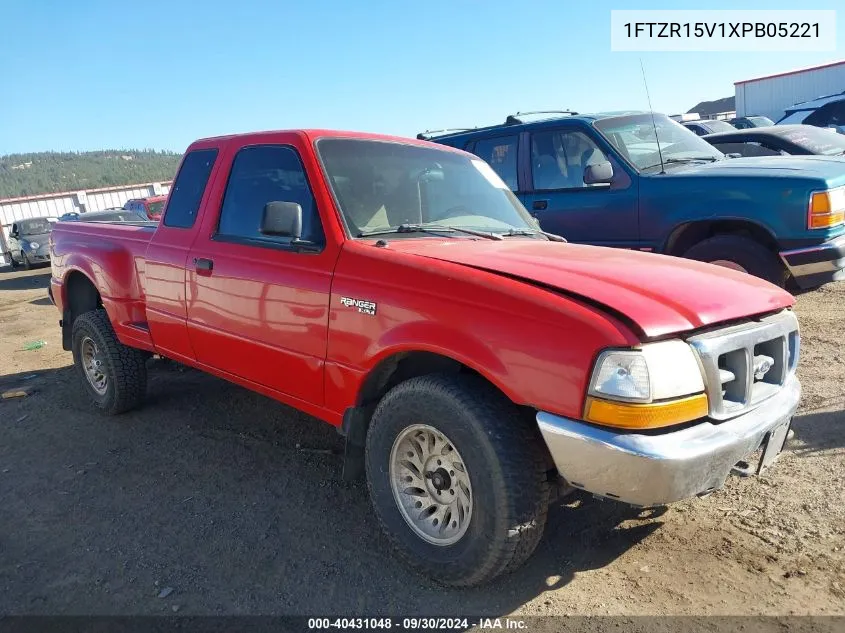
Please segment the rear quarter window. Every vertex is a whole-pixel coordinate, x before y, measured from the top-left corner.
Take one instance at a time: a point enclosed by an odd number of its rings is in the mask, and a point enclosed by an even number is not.
[[[517,166],[517,136],[507,136],[477,140],[472,152],[487,162],[507,185],[513,191],[518,190]]]
[[[165,213],[163,224],[168,227],[183,228],[191,228],[195,222],[201,200],[218,153],[217,149],[202,149],[189,152],[185,157],[174,182]]]

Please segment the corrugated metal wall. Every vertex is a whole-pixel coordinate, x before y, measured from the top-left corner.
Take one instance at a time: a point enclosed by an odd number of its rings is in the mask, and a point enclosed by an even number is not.
[[[845,91],[845,62],[836,65],[740,83],[735,84],[735,92],[737,116],[764,115],[776,121],[783,116],[785,109],[797,103]]]
[[[98,211],[115,207],[121,207],[128,199],[168,194],[171,183],[151,183],[78,191],[48,194],[18,198],[0,199],[0,263],[8,263],[7,252],[7,243],[9,231],[13,223],[22,219],[34,217],[43,217],[56,218],[67,212]]]

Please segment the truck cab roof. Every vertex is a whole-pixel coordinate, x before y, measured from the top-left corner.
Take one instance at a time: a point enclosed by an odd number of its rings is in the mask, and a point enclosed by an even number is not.
[[[598,120],[640,114],[647,114],[647,111],[635,110],[590,113],[586,114],[568,111],[519,112],[508,116],[503,123],[480,127],[427,131],[419,133],[416,138],[422,140],[435,140],[439,143],[444,143],[456,147],[462,147],[461,140],[473,138],[486,133],[506,130],[509,134],[524,131],[539,129],[556,125],[562,120],[579,121],[589,125]],[[540,118],[530,119],[533,115]]]

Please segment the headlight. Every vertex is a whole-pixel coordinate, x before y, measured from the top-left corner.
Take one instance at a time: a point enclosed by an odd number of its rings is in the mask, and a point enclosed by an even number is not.
[[[36,250],[40,247],[39,243],[35,242],[29,242],[29,246],[31,250]]]
[[[624,428],[656,428],[685,422],[705,416],[708,411],[708,402],[705,394],[703,377],[693,350],[688,344],[678,339],[645,345],[637,349],[604,351],[597,359],[591,379],[583,417],[590,422]]]
[[[815,192],[811,194],[809,206],[808,225],[808,229],[829,228],[842,224],[845,220],[845,187],[840,187],[835,189],[825,191]]]

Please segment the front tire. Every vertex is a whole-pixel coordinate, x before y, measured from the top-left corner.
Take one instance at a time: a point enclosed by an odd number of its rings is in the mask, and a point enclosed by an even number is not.
[[[72,336],[72,348],[74,363],[82,379],[85,388],[97,408],[109,415],[119,414],[139,406],[145,397],[147,376],[144,353],[119,342],[105,311],[100,309],[81,314],[73,323]]]
[[[398,556],[417,571],[439,583],[452,586],[472,586],[482,584],[521,565],[533,553],[543,533],[549,501],[546,454],[539,433],[521,411],[494,388],[476,376],[434,375],[410,379],[394,387],[380,402],[374,414],[367,434],[365,459],[369,492],[378,520]]]
[[[738,235],[718,235],[702,241],[690,248],[683,256],[687,258],[720,265],[753,275],[784,288],[787,278],[787,271],[777,256],[760,243],[750,238]]]
[[[22,258],[22,265],[24,270],[29,270],[32,268],[32,264],[27,255],[24,251],[21,252]]]

